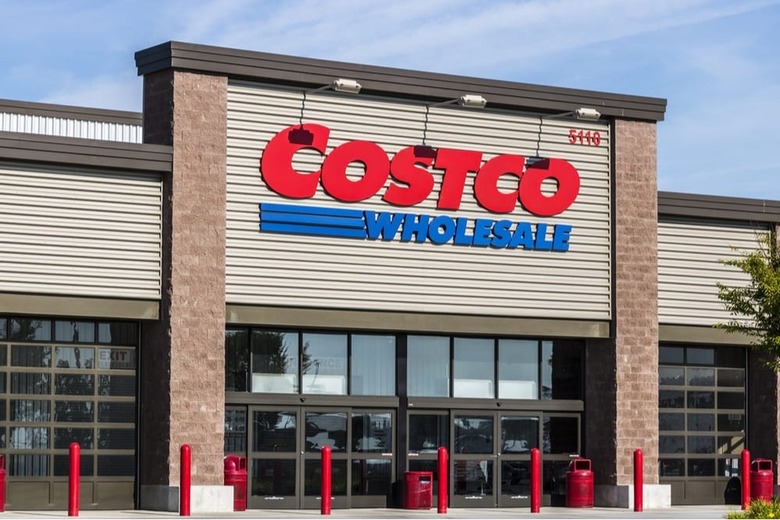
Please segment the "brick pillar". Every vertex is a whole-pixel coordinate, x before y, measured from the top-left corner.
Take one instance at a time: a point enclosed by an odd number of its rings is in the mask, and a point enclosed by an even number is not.
[[[604,493],[596,499],[604,505],[628,506],[615,489],[633,484],[633,451],[640,447],[644,454],[644,482],[651,485],[658,483],[658,373],[657,258],[657,210],[656,123],[616,120],[613,133],[614,180],[613,185],[613,316],[611,340],[589,341],[586,348],[586,373],[589,381],[586,390],[586,452],[594,461],[595,483]],[[646,507],[655,502],[646,500]]]
[[[223,77],[167,70],[147,75],[144,79],[144,142],[171,145],[173,149],[172,175],[164,179],[163,199],[163,267],[161,319],[157,322],[142,325],[140,457],[141,508],[176,510],[180,446],[186,443],[192,446],[193,513],[197,499],[195,486],[208,493],[204,496],[220,511],[220,498],[209,494],[223,490],[225,275],[226,178],[226,109],[227,79]]]

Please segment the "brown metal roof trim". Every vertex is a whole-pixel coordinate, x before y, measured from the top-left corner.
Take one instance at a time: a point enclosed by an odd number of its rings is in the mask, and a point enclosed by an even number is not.
[[[163,174],[170,172],[172,165],[172,150],[169,146],[100,141],[77,138],[46,136],[22,133],[0,132],[0,161],[19,161],[126,170]]]
[[[136,53],[135,58],[139,76],[171,68],[224,75],[229,77],[310,88],[325,85],[338,77],[358,80],[363,87],[361,92],[435,102],[452,99],[466,93],[479,94],[486,98],[490,107],[525,110],[544,111],[552,113],[571,111],[581,107],[597,108],[603,116],[653,121],[663,120],[666,107],[666,99],[635,96],[468,77],[306,58],[177,42],[168,42]]]
[[[658,213],[660,217],[667,216],[690,217],[712,219],[746,221],[761,223],[780,223],[780,201],[719,196],[666,192],[658,192]]]
[[[98,109],[63,105],[15,101],[0,99],[0,113],[8,113],[78,120],[91,121],[142,126],[142,114],[134,112]]]

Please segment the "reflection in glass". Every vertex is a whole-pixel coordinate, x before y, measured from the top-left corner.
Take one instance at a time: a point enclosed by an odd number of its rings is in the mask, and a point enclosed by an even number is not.
[[[48,320],[42,320],[18,318],[11,318],[10,322],[9,339],[20,341],[51,341],[51,322]]]
[[[5,318],[0,318],[0,340],[4,340],[7,339],[7,319]]]
[[[28,477],[49,476],[49,455],[25,454],[9,454],[8,469],[10,476]]]
[[[530,495],[530,461],[503,461],[501,464],[501,485],[502,495],[511,495],[517,498],[528,498]]]
[[[684,459],[660,459],[659,464],[660,476],[673,477],[685,476],[685,468]]]
[[[714,365],[715,361],[715,348],[701,348],[687,347],[687,363],[694,365]]]
[[[739,454],[745,447],[745,439],[744,435],[737,435],[733,436],[718,436],[718,453],[725,454]]]
[[[454,462],[454,494],[462,496],[489,496],[493,494],[493,460],[458,460]]]
[[[684,385],[684,368],[678,367],[659,367],[659,385]]]
[[[100,428],[98,431],[98,449],[110,449],[114,450],[127,449],[134,449],[135,445],[135,430],[131,428]]]
[[[439,414],[423,415],[413,414],[409,416],[409,453],[437,453],[439,446],[447,447],[449,444],[449,416],[446,414]]]
[[[685,453],[685,436],[670,436],[662,435],[659,439],[659,453],[668,454]]]
[[[680,347],[661,346],[659,349],[659,364],[681,364],[685,362],[684,355],[684,349]]]
[[[538,385],[539,351],[537,341],[523,340],[509,340],[501,339],[499,343],[499,358],[498,362],[499,384],[499,398],[510,399],[539,399]]]
[[[531,448],[539,447],[539,417],[508,416],[501,416],[501,453],[529,453]]]
[[[41,373],[17,373],[15,372],[11,374],[11,387],[10,392],[16,394],[50,395],[50,378],[49,374]]]
[[[684,391],[680,390],[659,390],[659,408],[683,408],[685,403],[684,398]]]
[[[718,386],[744,388],[745,380],[745,371],[742,369],[718,369],[718,380],[717,382]]]
[[[715,437],[709,436],[688,436],[688,453],[703,454],[715,454]]]
[[[62,395],[94,395],[95,390],[94,383],[94,376],[86,374],[55,374],[55,394]]]
[[[583,346],[581,342],[568,340],[542,341],[542,399],[568,399],[573,400],[582,399],[583,355]]]
[[[392,418],[390,413],[352,413],[352,448],[354,452],[392,452]]]
[[[111,396],[116,397],[121,396],[134,397],[136,381],[134,376],[116,375],[99,375],[99,382],[98,395],[103,396]]]
[[[718,430],[721,432],[743,432],[745,428],[744,415],[740,413],[733,414],[718,414]]]
[[[390,396],[395,395],[395,369],[396,361],[394,336],[352,335],[352,344],[351,387],[351,395],[385,395]]]
[[[12,427],[10,430],[10,437],[9,448],[21,450],[37,450],[49,448],[49,429],[42,427]]]
[[[715,386],[715,369],[709,368],[688,368],[687,371],[688,385],[693,386]]]
[[[22,422],[49,422],[51,417],[50,412],[50,402],[38,400],[10,400],[11,421]]]
[[[58,422],[91,422],[94,420],[93,411],[93,403],[89,401],[55,401],[55,415],[54,420]],[[125,404],[123,403],[100,403],[101,407],[107,404]],[[129,422],[116,420],[111,422]]]
[[[685,414],[679,413],[659,413],[659,431],[683,431],[685,428]]]
[[[732,458],[730,459],[718,459],[718,476],[727,477],[741,477],[740,466],[740,462],[739,458]]]
[[[407,343],[407,390],[409,396],[449,397],[450,359],[449,338],[445,337],[423,336],[408,336]]]
[[[579,453],[579,417],[567,417],[545,416],[543,422],[543,453],[562,454],[570,454]]]
[[[322,476],[321,469],[321,460],[309,459],[304,461],[304,474],[305,478],[304,487],[304,494],[307,496],[321,496],[321,480]],[[331,490],[333,496],[345,496],[347,493],[347,460],[332,459],[332,486]]]
[[[296,452],[297,414],[292,411],[280,411],[276,412],[264,411],[253,411],[253,451],[270,452]]]
[[[98,406],[98,422],[118,422],[129,423],[134,421],[135,417],[135,402],[100,402]]]
[[[455,431],[455,453],[493,453],[493,416],[456,416],[454,421]]]
[[[343,334],[303,334],[303,392],[309,394],[347,395],[347,336]]]
[[[98,348],[98,369],[103,370],[135,370],[136,353],[134,348],[121,348],[116,347],[112,348]]]
[[[244,329],[232,329],[228,328],[225,332],[225,379],[226,391],[233,391],[244,392],[248,390],[248,385],[247,381],[249,369],[248,350],[248,332]]]
[[[279,393],[298,393],[299,352],[298,334],[294,333],[252,330],[252,379],[251,386],[252,392]]]
[[[12,345],[11,366],[28,367],[50,367],[51,361],[51,346],[18,345]]]
[[[454,338],[454,397],[489,398],[494,398],[494,341],[490,339]]]
[[[245,409],[226,408],[225,412],[224,445],[224,451],[226,454],[233,453],[246,453],[247,413]]]
[[[352,496],[366,496],[377,495],[386,496],[390,494],[392,478],[392,461],[387,459],[356,459],[352,461]]]
[[[319,452],[323,446],[330,446],[333,452],[345,452],[347,445],[347,414],[344,412],[306,412],[305,435],[305,450],[308,452]]]
[[[710,391],[688,391],[687,396],[687,403],[689,408],[714,408],[715,402],[715,393]]]
[[[85,347],[55,347],[55,367],[60,369],[64,368],[79,369],[90,369],[94,367],[94,349]]]
[[[58,321],[55,321],[55,341],[62,342],[85,343],[95,343],[95,326],[93,322]]]
[[[250,494],[254,496],[267,496],[276,497],[295,496],[296,472],[296,459],[252,459],[252,471],[250,487]]]
[[[688,431],[714,431],[715,423],[715,418],[714,414],[706,414],[690,413],[688,416]]]
[[[709,476],[715,476],[715,459],[688,459],[688,477]]]

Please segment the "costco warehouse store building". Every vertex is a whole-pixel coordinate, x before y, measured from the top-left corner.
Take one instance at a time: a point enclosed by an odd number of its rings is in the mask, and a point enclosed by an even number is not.
[[[634,449],[645,451],[645,506],[722,503],[728,478],[740,475],[739,452],[747,446],[754,455],[778,461],[778,377],[761,365],[744,340],[711,327],[729,318],[716,296],[716,282],[746,284],[745,275],[718,262],[757,248],[756,234],[773,230],[780,219],[780,202],[657,192],[656,123],[664,118],[666,100],[375,67],[170,42],[135,54],[138,71],[144,78],[144,114],[0,101],[0,401],[0,438],[8,474],[9,509],[63,509],[67,499],[68,444],[81,444],[82,508],[177,510],[180,445],[193,446],[193,512],[230,510],[233,490],[223,486],[223,456],[230,452],[248,457],[249,508],[319,508],[320,448],[333,448],[333,507],[395,507],[406,470],[435,470],[437,447],[448,447],[451,507],[528,507],[530,448],[542,451],[544,503],[556,503],[572,455],[593,459],[597,505],[627,507]]]

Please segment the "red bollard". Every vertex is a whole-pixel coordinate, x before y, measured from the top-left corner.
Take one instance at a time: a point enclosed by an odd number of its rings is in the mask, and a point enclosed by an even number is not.
[[[643,454],[641,449],[636,449],[634,452],[634,512],[643,512]]]
[[[70,444],[69,453],[69,465],[68,508],[68,516],[79,516],[79,510],[80,464],[80,445],[74,442]]]
[[[6,490],[6,483],[5,460],[5,456],[0,454],[0,512],[5,512]]]
[[[541,463],[540,450],[534,447],[531,451],[531,492],[530,503],[531,513],[540,513],[541,493]]]
[[[447,514],[448,489],[448,453],[446,447],[438,447],[438,490],[437,513],[442,514]]]
[[[330,446],[323,446],[321,453],[322,466],[321,471],[322,476],[321,485],[321,515],[331,515],[331,486],[332,479],[331,450]]]
[[[750,483],[750,452],[747,450],[742,450],[741,455],[741,481],[742,501],[742,509],[745,510],[749,508],[751,496]]]
[[[191,449],[189,445],[185,444],[181,446],[180,455],[180,505],[179,503],[180,516],[190,516],[191,496]]]

